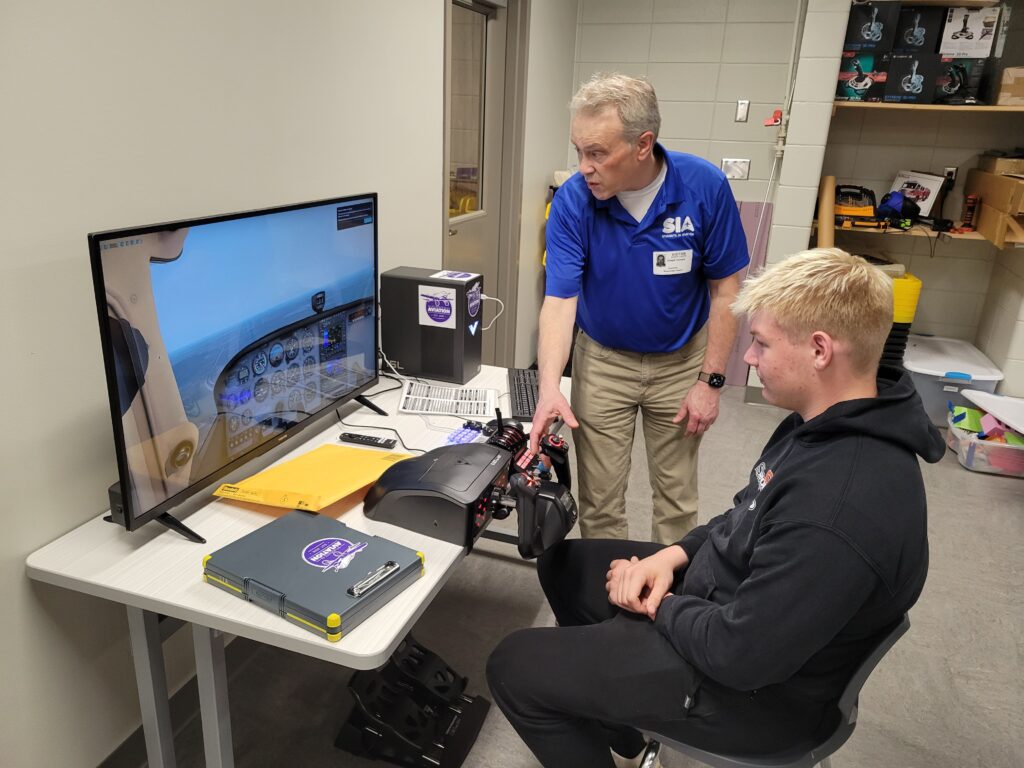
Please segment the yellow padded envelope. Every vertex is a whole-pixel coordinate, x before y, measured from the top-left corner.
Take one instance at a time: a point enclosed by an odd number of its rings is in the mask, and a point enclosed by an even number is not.
[[[222,484],[213,494],[223,498],[294,509],[318,511],[340,499],[376,481],[388,467],[411,456],[406,454],[327,444],[287,461],[271,467],[236,484]]]

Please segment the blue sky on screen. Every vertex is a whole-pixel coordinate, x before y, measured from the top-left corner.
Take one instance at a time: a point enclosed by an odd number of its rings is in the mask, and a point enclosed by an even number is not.
[[[191,228],[186,238],[182,256],[174,262],[152,264],[151,271],[162,336],[170,353],[279,305],[358,277],[364,277],[368,292],[372,294],[373,266],[373,226],[361,226],[339,231],[336,225],[337,204],[322,206],[209,224]],[[326,309],[339,305],[329,300]]]

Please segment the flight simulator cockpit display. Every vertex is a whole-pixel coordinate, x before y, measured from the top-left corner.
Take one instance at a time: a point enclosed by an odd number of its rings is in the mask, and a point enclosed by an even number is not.
[[[141,517],[189,487],[206,484],[223,475],[225,469],[317,414],[362,391],[376,380],[376,197],[367,196],[90,236],[104,343],[113,410],[119,411],[121,435],[115,434],[123,483],[127,474],[131,516]]]

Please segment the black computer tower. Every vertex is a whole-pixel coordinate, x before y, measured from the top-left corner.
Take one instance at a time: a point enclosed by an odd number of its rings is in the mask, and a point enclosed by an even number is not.
[[[450,270],[436,270],[408,267],[400,267],[382,273],[380,291],[382,348],[389,362],[403,375],[463,384],[479,373],[481,365],[482,309],[482,275]],[[387,372],[387,363],[381,369]]]

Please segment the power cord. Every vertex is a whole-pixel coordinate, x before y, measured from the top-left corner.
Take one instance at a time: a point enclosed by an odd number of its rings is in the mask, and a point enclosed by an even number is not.
[[[381,348],[378,348],[378,354],[382,360],[393,373],[395,375],[380,374],[403,382],[408,380],[412,380],[418,383],[427,383],[423,379],[413,376],[404,376],[398,372]]]
[[[380,377],[398,381],[399,382],[396,386],[388,387],[388,388],[365,395],[368,398],[373,397],[403,388],[404,384],[401,380],[389,374],[383,373],[379,373]]]
[[[930,229],[919,223],[914,225],[920,229],[924,235],[929,241],[929,255],[930,259],[934,259],[939,238],[939,233],[936,232],[933,238]]]
[[[498,298],[489,296],[485,294],[481,294],[481,300],[489,300],[497,302],[500,306],[500,308],[498,312],[488,325],[480,329],[483,331],[488,331],[503,313],[505,308],[503,302]]]

